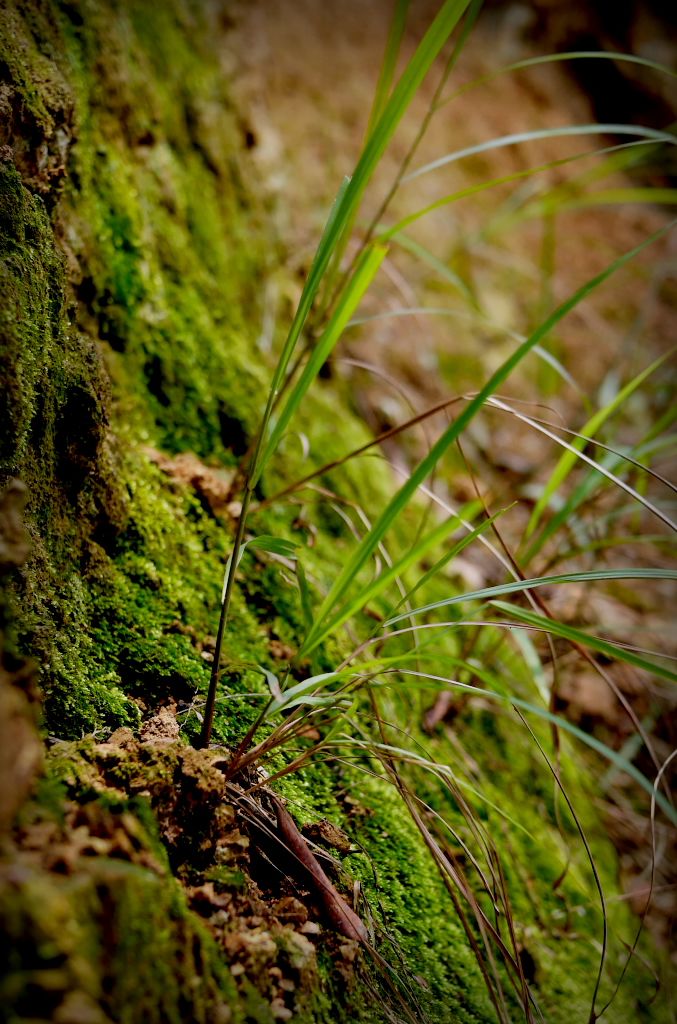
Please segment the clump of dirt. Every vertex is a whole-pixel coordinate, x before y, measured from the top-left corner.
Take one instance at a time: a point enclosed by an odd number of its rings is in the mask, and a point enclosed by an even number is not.
[[[128,728],[117,729],[106,742],[58,743],[49,754],[49,774],[67,788],[68,800],[63,820],[57,822],[40,815],[15,831],[14,842],[19,855],[49,872],[75,873],[82,857],[105,857],[140,865],[160,875],[173,875],[181,884],[189,907],[204,923],[221,949],[238,986],[254,983],[276,1020],[290,1020],[316,985],[316,943],[321,936],[334,950],[340,963],[354,960],[359,944],[326,928],[328,906],[312,874],[277,829],[275,817],[265,811],[265,794],[257,801],[247,795],[245,787],[226,780],[227,757],[215,750],[198,751],[176,740],[174,709],[165,706],[143,726],[138,740]],[[358,920],[329,882],[335,904]],[[146,831],[150,821],[160,843],[149,843]],[[326,824],[317,834],[326,838]]]
[[[172,458],[148,446],[144,451],[161,471],[178,484],[194,490],[199,499],[209,512],[216,517],[232,518],[238,514],[238,509],[233,508],[232,498],[233,482],[235,474],[222,468],[213,468],[206,465],[192,453],[186,452]]]

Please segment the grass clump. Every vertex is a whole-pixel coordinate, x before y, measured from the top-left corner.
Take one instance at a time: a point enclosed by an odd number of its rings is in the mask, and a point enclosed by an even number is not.
[[[625,913],[609,912],[603,889],[610,883],[585,832],[598,829],[585,792],[585,760],[575,755],[568,738],[574,736],[635,780],[651,804],[674,823],[675,813],[660,784],[660,762],[654,760],[655,777],[647,777],[627,758],[557,714],[557,642],[564,640],[618,693],[600,655],[667,679],[675,676],[661,661],[567,623],[559,622],[540,595],[541,588],[612,579],[675,580],[673,570],[638,565],[529,576],[528,569],[558,528],[558,515],[541,524],[546,507],[579,462],[590,467],[589,491],[577,498],[581,505],[602,479],[668,528],[675,528],[668,513],[627,480],[626,467],[634,462],[625,453],[585,454],[591,437],[656,367],[645,369],[590,418],[573,443],[498,394],[525,358],[543,347],[564,319],[666,232],[666,228],[614,259],[516,341],[476,393],[464,398],[448,423],[384,505],[367,506],[346,553],[322,566],[312,587],[306,571],[314,556],[284,548],[286,559],[294,562],[306,630],[285,672],[268,678],[271,695],[234,753],[228,772],[230,779],[272,757],[273,780],[300,769],[315,757],[358,759],[394,790],[432,859],[463,926],[497,1019],[514,1020],[517,1004],[527,1021],[541,1019],[541,1002],[561,999],[559,972],[569,960],[544,954],[545,925],[531,942],[541,964],[539,977],[513,907],[525,910],[529,880],[504,865],[506,838],[494,832],[497,816],[519,832],[523,828],[503,787],[485,786],[481,768],[451,762],[448,744],[430,744],[413,723],[422,716],[421,688],[447,691],[449,708],[482,700],[487,707],[476,724],[465,721],[471,747],[492,735],[497,754],[515,729],[527,728],[518,745],[533,749],[523,784],[564,840],[565,862],[557,875],[550,862],[539,887],[558,889],[568,875],[572,882],[559,894],[566,904],[578,887],[598,892],[599,908],[580,907],[589,941],[599,933],[601,952],[585,1010],[592,1021],[612,1006],[630,1020],[634,998],[617,993],[628,970],[637,978],[633,939],[616,942],[615,931],[632,929]],[[379,93],[370,130],[353,176],[340,187],[274,372],[265,409],[244,477],[241,512],[226,572],[215,656],[199,744],[211,743],[221,653],[242,550],[257,541],[247,535],[248,518],[255,513],[255,491],[316,377],[351,321],[387,254],[386,246],[417,218],[484,186],[448,196],[384,230],[376,228],[387,209],[387,200],[356,245],[357,254],[343,271],[338,271],[369,180],[418,86],[467,7],[470,25],[478,5],[445,3],[395,86]],[[459,516],[427,483],[486,409],[499,409],[547,435],[565,451],[535,504],[525,538],[542,529],[527,551],[511,551],[501,535],[501,510],[491,517],[483,500]],[[672,134],[634,126],[595,124],[516,134],[463,149],[406,174],[412,154],[408,154],[389,197],[407,180],[478,153],[547,137],[599,135],[601,131],[674,144]],[[508,582],[430,600],[435,577],[471,543],[484,542]],[[524,626],[547,637],[552,668],[529,638],[518,646],[527,666],[516,664],[506,637]],[[407,528],[423,493],[442,511],[423,518],[412,534]],[[373,628],[368,622],[375,601],[385,601],[385,622]],[[538,763],[546,780],[539,795],[531,775]],[[623,705],[650,749],[650,744],[627,701]],[[463,852],[460,860],[449,850],[449,833]],[[305,326],[311,326],[311,339],[298,351]],[[402,936],[406,935],[402,913],[395,913]],[[396,44],[399,9],[389,43]],[[547,212],[560,209],[556,192]],[[420,783],[421,771],[435,782]],[[298,744],[310,732],[314,742]]]

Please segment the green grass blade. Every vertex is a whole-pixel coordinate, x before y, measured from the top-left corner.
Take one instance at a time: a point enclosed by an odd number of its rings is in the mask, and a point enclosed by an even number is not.
[[[532,539],[526,551],[520,555],[520,562],[527,566],[541,550],[551,537],[556,536],[561,527],[574,521],[577,510],[594,494],[599,484],[600,478],[605,475],[594,468],[576,488],[561,508],[546,522]],[[609,454],[605,459],[596,464],[600,466],[607,465],[615,469],[623,464],[622,454],[619,458]],[[613,478],[612,474],[608,474],[605,479]]]
[[[371,177],[405,112],[442,48],[470,3],[470,0],[445,0],[435,18],[429,27],[395,87],[366,143],[348,187],[334,226],[334,244],[338,241],[360,202],[363,192]]]
[[[626,135],[655,142],[661,142],[677,145],[677,135],[644,126],[636,126],[625,124],[589,123],[580,125],[572,125],[549,129],[540,129],[498,137],[445,155],[411,172],[402,181],[409,182],[422,175],[449,165],[467,157],[527,142],[564,137],[575,137],[607,134],[621,136]]]
[[[469,186],[445,196],[408,215],[390,228],[383,228],[377,237],[380,241],[388,241],[410,225],[428,214],[460,200],[499,186],[531,177],[541,172],[561,167],[590,157],[655,146],[653,141],[639,140],[610,147],[598,148],[558,159]]]
[[[330,261],[358,207],[365,189],[406,110],[443,46],[469,4],[471,0],[445,0],[399,80],[365,146],[351,178],[345,180],[338,194],[310,270],[297,310],[275,371],[263,420],[263,433],[267,429],[268,421],[292,355]],[[254,487],[265,467],[266,460],[257,451],[250,476],[250,490]],[[270,445],[265,445],[268,458],[271,452]]]
[[[677,189],[665,188],[637,188],[613,188],[589,192],[584,195],[565,198],[547,196],[541,199],[532,200],[522,214],[523,219],[541,217],[550,213],[554,208],[557,212],[609,205],[649,204],[654,205],[677,205]]]
[[[455,546],[443,555],[425,572],[417,579],[415,583],[392,609],[393,614],[405,601],[410,601],[414,594],[423,587],[443,569],[451,560],[459,555],[467,544],[463,544],[463,547]],[[484,508],[481,502],[476,499],[466,507],[458,511],[458,518],[467,529],[469,524]],[[479,537],[491,523],[495,517],[491,517],[474,529],[470,529],[467,538],[467,543]]]
[[[406,24],[410,0],[396,0],[381,68],[374,96],[367,134],[371,134],[384,109],[391,90]]]
[[[534,839],[533,834],[518,821],[498,805],[485,796],[480,790],[454,772],[449,765],[437,762],[414,751],[397,745],[345,736],[332,742],[332,747],[341,747],[358,748],[368,755],[380,751],[403,762],[423,769],[440,778],[444,778],[473,795],[476,799],[494,811],[513,826],[530,838]]]
[[[550,702],[550,685],[547,679],[542,660],[530,635],[526,630],[514,630],[513,635],[513,640],[521,654],[528,673],[544,705],[548,706]]]
[[[386,106],[391,90],[405,29],[410,0],[395,0],[395,6],[390,25],[385,51],[375,92],[366,133],[366,142],[372,134]],[[345,222],[332,252],[329,266],[323,282],[323,310],[331,302],[331,296],[344,254],[352,233],[359,206],[355,203]]]
[[[462,524],[459,516],[450,518],[442,523],[409,549],[407,553],[376,577],[366,588],[362,588],[359,595],[350,600],[333,615],[325,624],[318,642],[333,632],[379,594],[399,576],[447,538],[451,532],[456,530]],[[501,510],[462,537],[444,557],[441,561],[445,562],[457,556],[506,510]],[[406,612],[401,618],[407,618]]]
[[[405,669],[401,672],[402,676],[423,677],[442,683],[446,686],[514,706],[535,715],[543,720],[553,724],[559,729],[574,736],[584,744],[600,754],[618,769],[628,775],[655,800],[671,823],[677,825],[677,811],[652,782],[628,760],[592,735],[585,732],[563,717],[553,713],[544,708],[517,697],[447,678]]]
[[[296,564],[296,575],[299,592],[300,603],[303,620],[306,630],[310,629],[313,621],[311,592],[301,560],[297,557]]]
[[[549,218],[569,210],[603,205],[621,201],[643,203],[660,201],[660,196],[664,196],[666,205],[670,205],[671,189],[615,189],[605,188],[591,189],[594,184],[611,178],[618,172],[632,171],[633,166],[646,164],[652,155],[664,148],[664,143],[645,140],[599,150],[597,155],[606,157],[587,167],[583,172],[545,190],[535,191],[533,195],[528,195],[524,192],[517,205],[513,204],[492,220],[483,233],[484,239],[497,233],[498,228],[505,234],[518,224],[537,218]]]
[[[672,353],[666,353],[642,371],[619,391],[615,398],[591,417],[579,432],[587,438],[572,440],[572,448],[582,451],[589,438],[593,438],[600,428],[668,357]],[[551,498],[568,476],[578,461],[576,453],[567,449],[561,456],[534,508],[525,532],[526,539],[531,536]]]
[[[474,307],[478,304],[467,285],[463,279],[425,247],[402,232],[398,232],[393,239],[400,247],[418,258],[433,270],[444,280],[461,293],[468,303]]]
[[[490,327],[520,344],[526,339],[524,335],[504,327],[485,314],[476,305],[472,312],[462,309],[439,307],[426,307],[422,306],[390,309],[378,313],[355,318],[347,325],[347,329],[382,320],[412,316],[432,316],[462,319],[472,322],[480,321]],[[559,360],[548,351],[537,345],[533,348],[534,353],[556,372],[558,376],[583,398],[587,398],[580,386]]]
[[[486,384],[445,431],[395,495],[336,578],[316,616],[315,624],[301,648],[300,655],[306,655],[318,645],[325,621],[329,614],[375,551],[393,522],[407,505],[418,488],[430,474],[444,454],[484,405],[522,360],[565,316],[615,272],[627,263],[646,247],[664,235],[670,224],[648,238],[638,246],[616,259],[602,272],[587,282],[555,310],[514,352],[494,373]]]
[[[265,714],[266,720],[287,706],[290,702],[302,697],[306,698],[312,695],[310,691],[315,691],[320,687],[330,682],[336,682],[350,674],[346,672],[327,672],[306,679],[285,690],[269,704]]]
[[[672,682],[677,682],[677,674],[658,663],[646,659],[632,651],[619,646],[611,641],[592,635],[576,627],[551,619],[515,605],[501,601],[493,601],[492,604],[501,611],[527,625],[550,633],[595,651],[614,660],[622,661]]]
[[[373,240],[373,235],[379,221],[391,202],[429,126],[431,120],[438,108],[438,103],[447,80],[463,51],[469,35],[482,7],[484,0],[470,0],[464,12],[463,22],[459,31],[451,54],[447,61],[446,66],[435,90],[427,111],[420,122],[418,131],[407,151],[391,186],[383,198],[378,211],[367,228],[364,244]],[[337,256],[341,257],[347,243],[347,229],[346,237],[337,248]],[[333,260],[334,268],[337,264],[337,260]]]
[[[295,558],[299,543],[278,537],[269,535],[259,535],[246,542],[241,547],[240,554],[247,548],[251,550],[255,549],[269,553],[277,554],[287,558]]]
[[[312,352],[298,380],[294,385],[262,451],[259,462],[259,473],[263,470],[287,428],[292,417],[300,403],[342,334],[384,259],[387,249],[381,245],[373,245],[365,249],[359,260],[354,273],[343,292],[326,328]],[[259,475],[255,475],[253,481],[254,485]]]
[[[618,487],[626,492],[647,510],[657,517],[670,529],[677,532],[677,524],[658,506],[650,501],[629,484],[624,481],[621,476],[615,474],[605,465],[605,460],[597,461],[559,436],[547,427],[541,421],[525,415],[495,398],[491,398],[491,404],[495,407],[509,412],[514,416],[549,438],[567,451],[574,453],[576,458],[591,466],[597,473],[605,477]],[[612,455],[616,458],[616,465],[623,462],[622,456],[618,457],[619,453],[613,451]]]
[[[574,582],[585,582],[626,579],[642,579],[677,580],[677,570],[649,568],[626,568],[561,574],[516,581],[464,593],[419,607],[410,609],[405,613],[392,617],[383,623],[383,628],[387,628],[402,620],[431,611],[474,600],[482,600],[530,590],[545,586]]]
[[[445,0],[391,94],[366,143],[353,175],[344,206],[337,221],[336,244],[340,245],[346,225],[350,223],[361,200],[364,191],[371,177],[405,112],[438,55],[472,0]]]
[[[672,78],[677,77],[677,72],[668,66],[650,59],[628,54],[610,51],[570,51],[524,59],[479,77],[458,88],[443,100],[440,106],[445,105],[459,96],[475,89],[503,75],[541,65],[582,59],[599,60],[609,60],[619,63],[629,63],[643,66]]]
[[[350,179],[346,177],[342,183],[333,204],[307,277],[297,309],[275,370],[270,390],[270,397],[275,398],[283,381],[288,365],[315,298],[330,256],[336,242],[337,232],[337,222],[340,223]]]
[[[268,535],[260,535],[242,543],[239,547],[236,560],[236,568],[238,567],[246,550],[256,549],[290,558],[296,558],[296,550],[299,545],[295,542]],[[232,558],[232,553],[225,564],[222,594],[222,603],[225,599],[227,584],[231,568]]]
[[[647,58],[621,52],[605,51],[572,51],[556,54],[525,59],[501,70],[495,74],[501,74],[507,71],[521,70],[526,68],[549,63],[581,59],[594,59],[611,60],[618,63],[628,63],[640,65],[670,77],[677,78],[677,72],[669,66]]]

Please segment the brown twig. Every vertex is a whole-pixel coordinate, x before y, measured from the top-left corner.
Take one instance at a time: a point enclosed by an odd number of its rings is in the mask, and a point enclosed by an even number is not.
[[[274,794],[268,793],[276,813],[278,830],[285,845],[297,860],[305,869],[312,882],[313,886],[322,902],[327,916],[333,925],[340,933],[348,938],[367,944],[369,940],[367,929],[359,917],[349,906],[333,885],[310,850],[305,839],[281,801]]]

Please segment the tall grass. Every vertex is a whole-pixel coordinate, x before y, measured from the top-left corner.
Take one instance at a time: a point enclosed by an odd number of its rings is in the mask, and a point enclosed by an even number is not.
[[[395,488],[385,509],[365,509],[366,527],[320,597],[303,570],[303,553],[286,539],[246,535],[256,488],[266,475],[311,386],[349,327],[365,322],[358,309],[394,244],[424,260],[467,303],[461,314],[481,322],[483,315],[453,270],[404,234],[409,225],[440,208],[484,190],[535,177],[544,169],[577,161],[576,156],[471,185],[387,225],[390,200],[414,178],[480,153],[559,136],[596,137],[604,133],[632,137],[634,149],[676,142],[673,134],[640,126],[588,124],[519,133],[479,142],[410,171],[420,132],[379,209],[360,233],[365,192],[414,96],[457,31],[424,125],[452,98],[443,92],[481,5],[467,0],[446,0],[395,84],[408,4],[397,2],[364,147],[352,176],[340,185],[274,371],[257,438],[244,474],[241,512],[225,577],[214,661],[200,739],[202,747],[211,742],[222,652],[238,567],[247,546],[272,553],[294,567],[306,629],[298,650],[282,677],[265,674],[272,694],[230,758],[229,777],[282,751],[284,762],[267,782],[304,766],[310,758],[356,759],[364,771],[376,771],[395,788],[430,853],[473,950],[499,1021],[510,1021],[509,999],[517,998],[527,1021],[540,1019],[539,1004],[524,971],[501,849],[501,835],[492,834],[476,808],[487,800],[499,816],[510,813],[483,793],[480,778],[470,782],[404,730],[400,702],[422,689],[513,711],[553,777],[559,814],[569,814],[587,855],[599,895],[602,916],[600,965],[591,986],[590,1020],[597,1019],[608,944],[605,896],[585,827],[563,781],[561,757],[566,738],[593,751],[634,781],[649,797],[652,817],[659,812],[675,825],[677,817],[665,783],[665,769],[629,705],[625,706],[652,756],[656,774],[650,779],[627,757],[557,713],[558,648],[565,643],[619,693],[606,665],[618,662],[674,684],[677,676],[668,658],[556,618],[542,595],[572,584],[601,585],[621,581],[675,581],[677,572],[649,564],[558,571],[552,544],[574,525],[580,540],[566,555],[597,554],[586,535],[586,510],[600,494],[617,493],[664,528],[675,528],[665,504],[645,493],[652,455],[662,440],[651,435],[629,450],[600,442],[599,435],[663,362],[656,360],[625,384],[575,432],[528,414],[499,392],[522,362],[536,352],[570,380],[570,376],[546,347],[557,325],[669,230],[664,227],[584,283],[524,335],[476,393],[450,399],[284,488],[265,505],[305,491],[315,479],[453,405],[453,418]],[[533,505],[521,545],[513,552],[501,534],[503,509],[491,514],[480,497],[458,510],[428,485],[479,415],[509,415],[546,437],[562,450]],[[447,569],[471,545],[482,545],[495,561],[502,583],[449,593]],[[421,776],[433,778],[462,811],[474,849],[417,790]],[[553,217],[572,205],[571,191],[552,189],[512,209],[512,223],[536,216]],[[671,190],[615,189],[577,196],[575,203],[675,201]],[[330,640],[342,650],[342,660],[329,671],[317,671],[319,655]],[[434,512],[406,544],[407,524],[426,498]],[[579,53],[517,62],[499,73],[509,73],[541,62],[581,58]],[[627,147],[597,147],[616,168]],[[454,309],[400,309],[399,314],[455,315]],[[466,850],[468,868],[450,852],[449,834]],[[297,751],[296,743],[311,727],[320,738]],[[381,608],[381,621],[367,628],[366,608]],[[639,60],[622,55],[587,53],[586,59]],[[548,640],[552,671],[546,665],[538,637]],[[447,596],[425,600],[441,586]],[[489,75],[465,88],[479,88]]]

